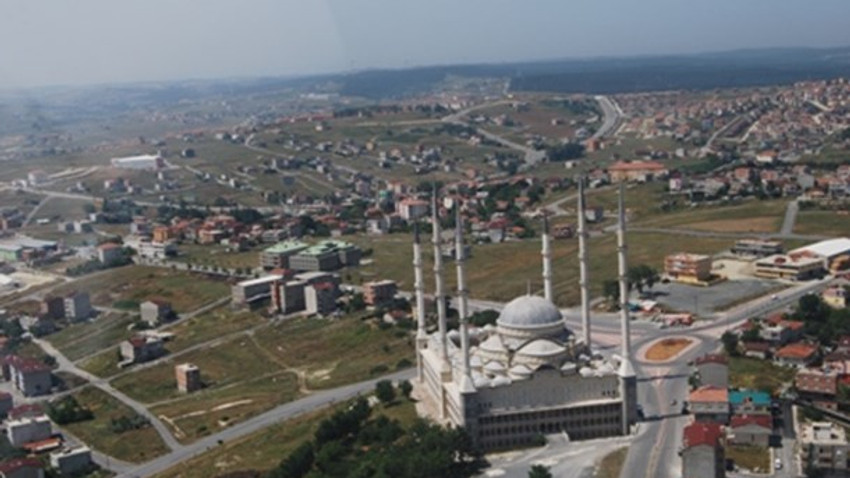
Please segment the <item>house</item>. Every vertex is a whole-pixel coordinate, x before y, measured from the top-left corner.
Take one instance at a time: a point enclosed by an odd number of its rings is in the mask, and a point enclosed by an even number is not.
[[[718,424],[714,423],[693,422],[684,428],[681,457],[682,457],[682,470],[681,477],[686,478],[721,478],[725,476],[725,453],[722,427]]]
[[[41,395],[49,393],[52,387],[52,378],[51,367],[39,360],[19,357],[14,355],[10,355],[5,358],[4,374],[23,395],[28,397]]]
[[[761,391],[743,390],[730,390],[728,394],[729,403],[733,414],[746,414],[753,415],[770,414],[771,400],[769,393]]]
[[[746,341],[741,344],[744,356],[754,358],[765,360],[770,356],[771,348],[769,343],[760,341]]]
[[[375,281],[364,284],[363,289],[364,300],[367,305],[374,306],[386,303],[392,301],[398,290],[396,282],[391,280],[384,280],[380,281]]]
[[[156,359],[165,353],[162,340],[158,338],[139,335],[136,335],[121,343],[120,348],[120,352],[123,359],[129,364],[136,363],[140,363]]]
[[[0,392],[0,417],[4,417],[8,416],[9,412],[14,408],[13,402],[13,398],[11,394],[6,392]]]
[[[789,343],[798,341],[802,338],[805,324],[801,321],[786,320],[779,314],[766,318],[758,334],[762,339],[774,345],[785,345]]]
[[[85,292],[80,292],[74,291],[64,296],[64,317],[71,321],[78,321],[87,319],[91,317],[93,311],[91,306],[89,293]]]
[[[43,299],[40,310],[42,316],[49,319],[61,319],[65,317],[65,311],[64,298],[57,296],[48,296]]]
[[[184,393],[190,393],[201,389],[203,385],[201,378],[200,368],[195,365],[190,363],[184,363],[175,366],[175,373],[178,390]]]
[[[6,424],[6,434],[10,444],[15,447],[21,447],[26,444],[45,440],[51,437],[52,433],[52,427],[49,418],[44,414],[39,416],[8,420]]]
[[[696,359],[694,363],[696,371],[699,376],[700,384],[721,388],[727,388],[729,379],[728,360],[724,355],[718,354],[708,354]]]
[[[88,447],[80,446],[81,447],[63,449],[50,454],[50,463],[52,468],[59,471],[62,476],[71,476],[88,470],[92,465],[92,456],[91,451]]]
[[[825,303],[831,307],[837,309],[842,309],[847,307],[848,292],[846,286],[836,285],[832,285],[822,292],[822,298]]]
[[[819,350],[816,345],[804,343],[792,343],[781,348],[775,353],[774,360],[781,365],[801,368],[810,364],[816,357]]]
[[[837,408],[836,397],[838,389],[839,371],[830,368],[820,369],[806,368],[799,370],[795,377],[794,384],[800,398],[808,400],[821,407],[835,410]]]
[[[157,299],[151,299],[140,304],[140,310],[141,320],[149,325],[149,326],[154,327],[163,322],[170,320],[174,314],[170,303]]]
[[[97,247],[98,260],[103,264],[108,265],[113,264],[119,260],[120,260],[123,255],[122,246],[118,244],[109,242],[102,244]]]
[[[813,279],[818,277],[824,272],[825,264],[822,258],[810,254],[794,253],[786,254],[779,254],[766,257],[755,262],[755,268],[754,275],[759,278],[794,280],[800,281]]]
[[[731,418],[727,438],[729,443],[737,445],[751,445],[764,447],[768,447],[770,443],[770,439],[773,434],[772,419],[771,415],[748,415],[733,415]]]
[[[850,449],[844,428],[830,422],[815,422],[802,424],[802,431],[798,437],[804,469],[809,466],[822,471],[840,474],[846,474],[850,468],[850,460],[848,460]]]
[[[20,405],[9,410],[8,414],[8,418],[11,419],[31,418],[34,417],[44,415],[44,410],[42,406],[36,403],[31,404],[26,404]]]
[[[698,422],[714,422],[723,424],[727,423],[729,416],[729,396],[727,388],[716,387],[707,385],[698,388],[689,394],[688,405],[690,411]]]
[[[41,462],[35,458],[17,458],[0,462],[0,475],[4,478],[44,478],[44,471]]]
[[[617,183],[627,181],[647,182],[657,179],[662,179],[667,176],[667,167],[656,161],[618,161],[607,168],[612,182]]]
[[[601,222],[604,218],[604,208],[601,206],[587,206],[585,209],[585,217],[588,222],[593,223]]]

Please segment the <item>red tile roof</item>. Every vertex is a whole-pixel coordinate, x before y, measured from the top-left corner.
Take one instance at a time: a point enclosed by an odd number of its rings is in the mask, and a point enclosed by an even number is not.
[[[633,171],[648,170],[659,171],[667,169],[662,163],[654,161],[633,161],[629,162],[623,161],[619,161],[608,167],[608,171]]]
[[[26,468],[33,468],[42,469],[41,461],[33,458],[23,458],[21,459],[16,459],[0,462],[0,473],[7,474]]]
[[[685,427],[683,434],[683,446],[685,449],[701,445],[707,445],[713,447],[719,446],[721,438],[723,434],[722,428],[719,424],[713,423],[694,422]]]
[[[768,415],[734,415],[731,417],[730,426],[732,429],[750,425],[755,425],[772,430],[772,418]]]
[[[8,414],[9,418],[13,419],[17,419],[25,417],[43,415],[44,411],[42,406],[37,404],[24,404],[13,408],[9,410]]]
[[[790,344],[780,349],[776,353],[776,357],[780,358],[795,359],[807,359],[812,357],[817,351],[818,347],[814,345],[802,343],[793,343],[795,344]]]
[[[728,389],[724,388],[707,385],[708,386],[703,386],[691,392],[689,396],[689,402],[693,403],[695,402],[699,403],[712,402],[728,402]]]

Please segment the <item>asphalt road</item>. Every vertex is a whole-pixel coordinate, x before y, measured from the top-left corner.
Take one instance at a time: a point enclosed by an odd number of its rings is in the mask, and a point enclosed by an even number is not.
[[[209,450],[221,444],[244,436],[267,427],[354,397],[371,392],[378,381],[387,379],[392,380],[409,380],[415,376],[416,369],[409,369],[385,376],[334,389],[314,393],[298,400],[281,405],[244,422],[239,423],[217,433],[206,437],[190,445],[182,446],[168,454],[146,463],[120,474],[119,477],[146,477],[166,470],[201,453]]]
[[[793,231],[799,209],[798,201],[794,200],[789,202],[786,211],[781,229],[779,234],[786,235],[791,235]]]
[[[621,115],[619,108],[608,96],[596,96],[595,99],[603,110],[603,124],[595,133],[591,138],[600,139],[613,134],[620,125]]]

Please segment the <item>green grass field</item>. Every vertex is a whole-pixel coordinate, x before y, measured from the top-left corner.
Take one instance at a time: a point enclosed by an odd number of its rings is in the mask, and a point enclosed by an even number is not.
[[[45,338],[71,360],[76,360],[117,344],[129,336],[128,326],[134,321],[127,315],[108,313],[89,322],[70,324],[58,332],[50,335]]]
[[[214,246],[190,244],[183,244],[179,246],[179,256],[175,259],[181,262],[186,262],[194,265],[215,266],[231,269],[238,269],[248,268],[253,269],[259,267],[259,259],[260,249],[242,252],[228,252],[226,246]]]
[[[203,275],[169,269],[134,265],[109,270],[85,276],[71,284],[61,286],[54,291],[57,295],[73,290],[90,291],[92,305],[111,307],[117,302],[127,301],[143,302],[151,298],[160,298],[170,302],[177,313],[189,312],[229,294],[229,285],[221,279],[211,279]]]
[[[726,448],[726,458],[733,460],[736,466],[750,471],[756,473],[769,473],[771,469],[770,457],[770,453],[768,448],[756,446],[731,445]]]
[[[245,470],[269,470],[277,465],[289,453],[305,441],[311,439],[320,422],[330,416],[336,411],[341,409],[347,404],[340,404],[281,423],[274,424],[259,431],[210,450],[155,476],[159,478],[205,478]],[[409,426],[416,418],[414,404],[407,400],[401,400],[398,404],[387,408],[380,406],[373,409],[373,416],[384,414],[389,418],[398,420],[404,426]]]
[[[118,459],[134,463],[146,461],[166,453],[168,449],[153,427],[149,426],[141,429],[117,433],[113,432],[110,427],[111,420],[123,416],[130,417],[135,416],[135,412],[131,409],[97,388],[89,386],[73,394],[74,398],[83,406],[94,412],[95,419],[76,423],[65,426],[70,432],[95,449]]]
[[[804,210],[799,212],[794,229],[794,233],[842,237],[850,236],[850,214],[833,211]]]
[[[729,371],[730,387],[746,389],[768,391],[772,393],[778,393],[784,385],[792,381],[796,373],[795,369],[776,365],[769,361],[743,357],[731,357],[729,361]]]

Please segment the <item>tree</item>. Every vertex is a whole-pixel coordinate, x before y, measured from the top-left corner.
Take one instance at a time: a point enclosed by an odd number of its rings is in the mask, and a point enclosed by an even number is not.
[[[603,296],[609,300],[614,303],[618,302],[620,297],[620,292],[619,283],[617,280],[611,279],[603,281]]]
[[[528,473],[528,478],[554,478],[549,468],[545,466],[537,464],[532,466]]]
[[[388,404],[394,401],[396,397],[395,389],[393,386],[391,381],[387,380],[382,380],[377,382],[375,392],[378,399],[384,404]]]
[[[739,354],[738,349],[738,339],[737,335],[731,332],[727,331],[721,337],[721,341],[723,344],[725,352],[730,356],[736,356]]]
[[[411,384],[408,380],[405,380],[400,383],[399,388],[401,393],[404,397],[409,399],[413,388]]]

